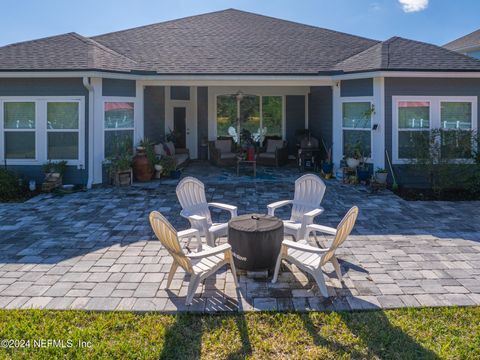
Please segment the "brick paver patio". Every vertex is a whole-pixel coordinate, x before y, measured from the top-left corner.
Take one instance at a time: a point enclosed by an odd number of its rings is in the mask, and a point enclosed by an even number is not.
[[[351,205],[358,205],[361,212],[353,234],[339,251],[344,278],[344,285],[336,279],[332,268],[327,270],[330,299],[321,298],[314,281],[293,268],[284,267],[277,284],[271,284],[269,280],[256,280],[240,276],[240,288],[235,290],[230,271],[223,270],[200,286],[192,306],[186,307],[184,303],[188,282],[183,273],[178,272],[169,291],[165,289],[166,275],[172,260],[151,233],[147,217],[151,210],[160,210],[180,230],[189,225],[179,217],[180,208],[175,195],[176,180],[167,180],[123,188],[101,188],[64,196],[41,195],[23,204],[0,204],[0,308],[40,308],[63,309],[159,311],[214,311],[356,309],[456,305],[480,305],[480,202],[407,202],[388,192],[374,195],[368,193],[364,187],[344,185],[334,180],[327,182],[327,192],[323,204],[326,212],[316,221],[334,227]],[[236,178],[230,169],[219,170],[204,164],[192,164],[184,174],[197,176],[205,182],[209,201],[220,201],[237,205],[240,213],[265,212],[267,203],[292,197],[294,179],[300,175],[293,168],[261,169],[256,180],[246,176]],[[216,211],[214,218],[225,220],[227,215]],[[279,212],[279,216],[286,217],[286,212]]]

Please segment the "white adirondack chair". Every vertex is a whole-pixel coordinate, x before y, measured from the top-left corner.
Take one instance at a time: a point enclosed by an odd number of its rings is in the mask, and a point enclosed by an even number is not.
[[[320,205],[325,193],[326,187],[324,183],[318,176],[311,174],[307,174],[302,176],[295,181],[295,186],[294,199],[275,202],[267,206],[268,214],[274,216],[275,210],[286,205],[292,205],[291,215],[290,219],[284,221],[284,234],[293,236],[296,241],[304,238],[307,225],[312,224],[315,217],[321,214],[325,210]]]
[[[332,263],[339,281],[342,281],[341,269],[335,254],[336,249],[344,242],[351,232],[354,226],[358,213],[358,207],[354,206],[347,213],[338,225],[336,229],[324,226],[314,225],[310,225],[307,230],[307,234],[311,231],[320,231],[335,236],[331,246],[327,249],[315,247],[308,244],[307,240],[301,240],[297,242],[286,240],[283,241],[280,253],[277,259],[274,276],[272,282],[273,283],[277,282],[280,266],[283,259],[296,265],[300,269],[312,275],[318,284],[321,294],[325,297],[329,297],[322,269],[322,267],[328,262]]]
[[[208,246],[215,246],[215,240],[217,237],[226,236],[228,232],[228,223],[213,223],[209,207],[214,207],[229,211],[232,217],[237,217],[237,207],[217,202],[207,203],[205,193],[205,188],[203,183],[197,179],[192,177],[186,177],[181,180],[177,186],[176,191],[177,196],[182,208],[180,215],[190,221],[191,227],[199,230],[201,235],[205,236]]]
[[[230,245],[225,244],[215,247],[208,247],[204,250],[196,253],[185,254],[182,249],[179,240],[182,233],[189,232],[196,232],[197,237],[199,234],[198,230],[190,229],[183,232],[177,232],[164,216],[156,211],[150,213],[149,219],[151,226],[156,236],[174,259],[167,279],[167,288],[169,287],[176,271],[179,266],[185,270],[185,272],[191,275],[186,298],[186,306],[191,304],[196,290],[201,281],[213,274],[225,264],[230,265],[236,287],[238,287],[237,278]]]

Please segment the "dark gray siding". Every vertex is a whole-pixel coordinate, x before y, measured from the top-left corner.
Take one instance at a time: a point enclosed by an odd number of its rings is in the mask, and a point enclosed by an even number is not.
[[[165,132],[165,87],[159,86],[147,86],[144,90],[144,133],[146,138],[157,143],[164,140]]]
[[[320,140],[322,137],[328,147],[332,146],[333,138],[332,140],[333,132],[333,107],[332,88],[329,86],[322,86],[320,87],[311,87],[309,97],[309,129],[314,137]]]
[[[286,140],[288,141],[289,153],[294,155],[296,150],[295,146],[296,144],[295,131],[301,129],[305,129],[305,96],[301,95],[287,95],[286,98]]]
[[[26,79],[22,78],[0,79],[0,96],[84,96],[85,102],[85,146],[85,169],[78,170],[76,166],[69,166],[65,175],[64,183],[82,184],[86,184],[88,176],[87,174],[88,164],[88,104],[88,92],[84,86],[81,78],[50,78]],[[7,168],[29,179],[34,179],[39,183],[43,182],[44,176],[41,166],[23,165],[13,166],[9,166],[7,161]]]
[[[199,150],[200,155],[200,146],[204,139],[208,140],[208,87],[197,87],[197,122],[198,120],[197,129],[197,135]]]
[[[171,86],[170,91],[170,99],[173,100],[190,100],[190,87],[186,86]]]
[[[136,95],[136,80],[112,79],[104,78],[102,82],[102,95],[105,96],[133,97],[137,96]]]
[[[367,78],[365,79],[361,79],[347,80],[341,81],[341,88],[340,92],[342,97],[370,96],[373,96],[373,78]]]
[[[392,96],[407,96],[411,95],[426,96],[476,96],[478,100],[480,97],[480,79],[442,78],[385,78],[385,146],[391,157],[392,153]],[[420,185],[426,182],[419,176],[414,174],[409,170],[407,165],[395,165],[395,171],[399,174],[399,178],[410,185]],[[480,113],[479,111],[477,121],[480,128]]]

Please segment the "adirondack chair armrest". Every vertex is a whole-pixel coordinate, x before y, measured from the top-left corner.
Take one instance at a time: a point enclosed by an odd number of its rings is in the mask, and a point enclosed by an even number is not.
[[[200,234],[199,230],[193,228],[189,229],[180,231],[177,232],[177,237],[179,238],[183,238],[195,236],[200,236]]]
[[[212,202],[207,204],[209,205],[207,206],[215,207],[224,210],[228,211],[231,213],[231,217],[236,217],[237,215],[237,207],[232,205],[225,204],[223,203]]]
[[[326,249],[315,247],[297,242],[289,240],[284,240],[281,245],[287,247],[287,249],[293,249],[316,254],[321,254],[326,252],[330,249]]]
[[[199,221],[206,220],[206,218],[202,216],[198,215],[192,214],[186,210],[184,208],[180,213],[181,216],[187,219],[190,219],[195,221]]]
[[[315,231],[331,235],[336,235],[337,231],[335,228],[333,228],[321,225],[315,224],[311,224],[307,226],[307,233],[312,233],[310,232]]]
[[[307,225],[312,223],[314,218],[324,212],[324,208],[320,207],[306,213],[303,215],[306,226]]]
[[[199,259],[215,255],[224,253],[231,250],[231,246],[228,244],[224,244],[215,247],[211,247],[207,249],[200,252],[187,254],[186,256],[187,256],[191,259]]]
[[[293,200],[284,200],[276,202],[275,202],[268,205],[267,204],[268,214],[269,215],[273,216],[276,209],[277,209],[284,206],[289,205],[293,203]]]

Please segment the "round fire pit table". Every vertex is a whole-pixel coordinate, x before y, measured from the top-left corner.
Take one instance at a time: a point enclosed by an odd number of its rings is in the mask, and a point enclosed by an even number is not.
[[[261,214],[249,214],[236,217],[229,221],[228,226],[228,243],[231,244],[235,266],[239,269],[249,271],[272,270],[275,266],[276,262],[281,246],[283,238],[283,224],[282,220],[272,216]]]

